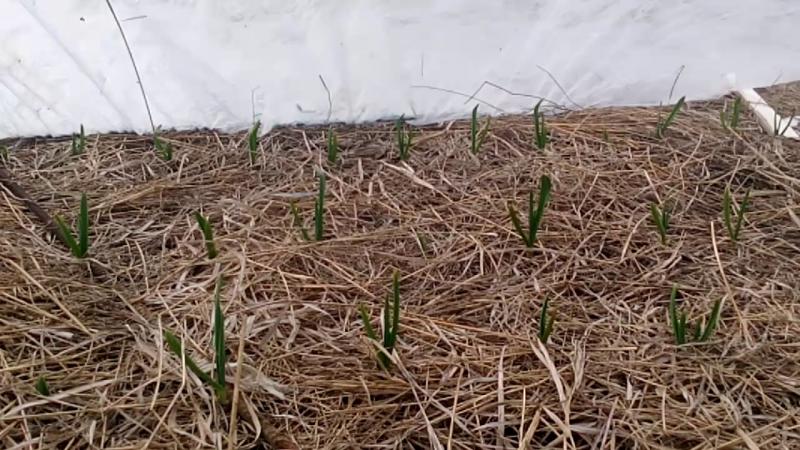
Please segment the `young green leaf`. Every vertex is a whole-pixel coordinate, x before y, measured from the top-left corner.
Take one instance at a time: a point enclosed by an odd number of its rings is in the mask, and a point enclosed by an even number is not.
[[[378,351],[377,356],[379,365],[382,369],[387,370],[391,367],[391,360],[389,356],[393,351],[395,347],[399,333],[400,311],[400,300],[399,273],[394,271],[392,281],[392,291],[391,295],[386,297],[384,304],[382,322],[383,322],[382,339],[382,349]],[[372,340],[377,342],[377,335],[371,324],[368,312],[363,305],[359,305],[359,311],[367,336]]]
[[[72,255],[78,258],[84,258],[88,255],[89,243],[89,227],[88,204],[86,195],[84,192],[81,196],[80,207],[78,217],[78,221],[77,240],[72,230],[59,215],[55,215],[54,220],[63,240],[69,248]]]
[[[173,149],[172,144],[162,140],[158,135],[154,135],[153,139],[154,145],[162,159],[165,161],[171,161],[173,158]]]
[[[732,130],[736,130],[738,126],[740,120],[742,99],[738,96],[736,96],[732,109],[731,113],[729,114],[724,110],[720,111],[720,117],[721,123],[724,128]]]
[[[81,123],[80,128],[80,134],[76,136],[74,133],[72,136],[71,149],[72,155],[79,155],[83,153],[86,145],[86,139],[84,129],[84,127]]]
[[[722,210],[723,208],[723,221],[729,236],[734,241],[734,232],[732,220],[732,200],[731,195],[729,189],[724,190]]]
[[[186,367],[202,381],[212,387],[216,392],[220,391],[223,387],[207,373],[203,371],[189,355],[185,353],[181,342],[170,331],[166,330],[164,332],[164,338],[167,344],[168,348],[180,358],[185,361]]]
[[[322,241],[324,238],[324,217],[325,211],[324,206],[326,191],[326,175],[322,172],[319,176],[319,180],[318,197],[315,203],[315,214],[314,218],[315,232],[315,241]]]
[[[523,229],[521,222],[517,213],[513,206],[508,202],[507,207],[509,216],[513,226],[515,230],[522,239],[526,245],[526,246],[530,247],[532,246],[526,233]]]
[[[745,214],[749,205],[749,202],[751,190],[748,189],[736,214],[737,218],[735,229],[735,236],[737,241],[739,236],[743,225]]]
[[[78,257],[81,258],[85,257],[88,253],[89,247],[89,229],[90,227],[89,222],[88,203],[86,194],[82,192],[80,203],[78,230],[79,238],[78,249],[79,253]]]
[[[374,329],[371,324],[370,320],[369,315],[364,305],[359,305],[359,312],[364,326],[365,332],[370,340],[377,344],[378,338],[376,333]],[[388,369],[388,359],[382,350],[378,350],[377,356],[378,360],[379,367],[385,370]]]
[[[529,195],[528,232],[523,231],[521,222],[516,211],[510,203],[507,206],[510,219],[516,231],[520,236],[527,247],[532,248],[537,240],[537,237],[544,214],[545,209],[550,199],[552,185],[549,176],[543,175],[540,180],[538,203],[534,206],[534,195],[531,191]]]
[[[52,395],[48,384],[44,376],[42,374],[37,380],[35,386],[36,391],[42,396],[46,397]]]
[[[328,131],[327,140],[327,157],[329,162],[333,164],[337,162],[339,152],[338,139],[332,126]]]
[[[293,222],[296,227],[300,230],[302,238],[306,241],[311,241],[311,238],[308,232],[303,225],[302,219],[300,215],[299,211],[295,202],[292,202],[290,206],[293,217]]]
[[[539,319],[539,327],[538,336],[540,340],[543,344],[547,343],[551,334],[553,330],[554,324],[554,319],[549,313],[549,297],[545,297]]]
[[[372,340],[377,341],[377,336],[374,329],[371,324],[368,311],[364,305],[359,305],[359,312],[368,338]]]
[[[685,314],[681,313],[679,314],[677,310],[677,306],[676,302],[678,291],[677,285],[673,285],[670,296],[669,311],[669,317],[672,325],[674,338],[677,345],[681,345],[685,344],[685,333],[686,319]]]
[[[700,342],[704,342],[708,341],[713,334],[717,327],[721,311],[722,302],[719,298],[715,303],[710,314],[709,318],[704,331],[698,340]]]
[[[544,114],[539,111],[543,100],[542,98],[535,106],[533,115],[534,121],[535,144],[540,150],[544,149],[549,141],[549,137],[545,123],[545,119]]]
[[[205,244],[207,251],[207,255],[209,259],[214,259],[218,254],[214,239],[213,229],[208,219],[198,212],[195,212],[195,219],[203,235]]]
[[[251,164],[255,164],[258,155],[259,133],[261,122],[256,120],[248,136],[248,143],[250,159]]]
[[[71,252],[74,256],[80,258],[80,248],[70,228],[63,220],[60,216],[56,215],[54,219],[59,230]]]
[[[672,124],[683,106],[685,102],[685,96],[679,99],[678,101],[673,107],[669,115],[662,121],[657,124],[656,131],[656,136],[660,139],[664,137],[664,134],[667,130]]]
[[[471,151],[474,155],[478,153],[488,134],[491,119],[487,119],[485,126],[481,128],[478,121],[478,109],[479,105],[476,105],[472,111],[470,130],[471,136]]]
[[[793,123],[793,118],[797,114],[792,114],[786,119],[781,119],[778,114],[773,114],[773,129],[775,136],[783,137],[786,133],[791,127]],[[786,120],[785,127],[782,123],[781,124],[782,120]]]
[[[529,213],[529,234],[530,246],[531,248],[536,241],[541,222],[543,218],[545,208],[550,199],[551,186],[551,181],[549,177],[543,174],[540,179],[539,195],[538,202],[535,213]],[[529,211],[533,211],[533,193],[531,192],[529,196]]]
[[[414,230],[414,234],[419,247],[423,257],[427,259],[429,251],[428,243],[428,239],[424,236],[415,231]]]
[[[734,207],[732,196],[729,189],[726,188],[723,198],[723,221],[729,236],[732,241],[737,242],[739,238],[744,222],[745,215],[749,206],[751,189],[748,189],[738,209]],[[734,224],[733,218],[734,214],[736,216],[736,220]]]
[[[668,209],[662,209],[657,206],[659,205],[651,204],[651,216],[653,221],[656,226],[660,236],[662,244],[666,244],[667,240],[667,234],[669,226],[669,216],[670,214]]]
[[[393,274],[392,289],[392,311],[391,322],[388,324],[390,328],[389,339],[385,343],[385,347],[390,350],[393,350],[396,343],[399,332],[400,297],[399,282],[399,274],[396,270]]]
[[[226,366],[225,328],[221,304],[221,289],[223,283],[221,273],[217,278],[214,295],[214,316],[213,337],[215,353],[215,367],[216,381],[218,385],[224,388],[223,393],[227,386],[225,374]],[[219,399],[224,403],[226,398]]]
[[[406,131],[405,117],[403,116],[396,120],[395,126],[398,144],[398,149],[400,160],[407,161],[410,155],[410,151],[412,143],[412,133],[410,130]]]

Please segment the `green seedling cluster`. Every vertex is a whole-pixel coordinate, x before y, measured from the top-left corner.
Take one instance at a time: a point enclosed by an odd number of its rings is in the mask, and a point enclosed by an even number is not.
[[[255,121],[248,135],[248,141],[249,155],[251,164],[255,164],[258,155],[259,145],[259,135],[260,131],[261,123],[260,121]]]
[[[339,149],[338,139],[332,126],[328,131],[327,138],[327,158],[329,163],[334,164],[338,161]]]
[[[538,337],[542,344],[546,344],[548,342],[549,338],[553,331],[554,327],[555,317],[549,311],[549,297],[545,297],[545,299],[541,311],[539,319]]]
[[[161,139],[158,135],[154,135],[153,140],[154,146],[162,160],[167,161],[171,161],[173,158],[173,149],[172,144]]]
[[[71,146],[71,151],[72,155],[79,155],[84,153],[86,145],[86,138],[83,123],[80,126],[80,132],[77,136],[74,134],[72,135]]]
[[[540,179],[538,203],[534,204],[534,194],[532,190],[529,194],[528,232],[524,231],[518,213],[510,203],[507,206],[510,219],[515,230],[528,248],[533,248],[537,240],[537,236],[544,214],[545,208],[550,198],[551,186],[551,179],[544,174]]]
[[[35,384],[35,390],[42,396],[50,396],[51,392],[48,384],[45,377],[43,376],[39,376]]]
[[[89,220],[87,196],[84,192],[81,196],[77,230],[77,240],[72,230],[58,215],[54,218],[57,226],[73,256],[80,259],[84,258],[88,255],[89,245]]]
[[[314,241],[323,241],[325,232],[324,225],[326,186],[326,175],[322,172],[319,176],[318,193],[314,209]],[[298,209],[296,203],[292,203],[290,207],[294,225],[299,229],[303,239],[307,241],[311,241],[310,235],[303,225],[303,222]]]
[[[229,397],[225,374],[226,360],[224,328],[224,317],[222,313],[220,295],[222,284],[221,274],[217,279],[214,296],[213,344],[215,355],[215,363],[214,376],[203,371],[193,359],[191,356],[186,353],[181,342],[174,334],[167,330],[164,333],[164,339],[169,349],[185,362],[187,368],[197,376],[202,381],[211,387],[220,403],[224,404],[228,403]]]
[[[744,198],[738,208],[735,207],[730,190],[726,189],[724,193],[722,209],[723,209],[723,221],[730,239],[734,242],[738,242],[740,234],[744,221],[745,214],[749,206],[750,192],[750,188],[746,193]]]
[[[389,356],[394,350],[399,332],[400,302],[399,275],[396,271],[393,273],[391,303],[388,296],[384,304],[383,319],[383,327],[382,346],[377,353],[378,365],[385,370],[389,370],[391,366],[391,360]],[[360,305],[359,310],[365,331],[369,339],[376,343],[379,342],[377,335],[371,323],[368,311],[364,305]]]
[[[673,285],[670,296],[669,313],[669,317],[676,345],[683,345],[688,342],[687,337],[688,326],[685,312],[678,311],[677,302],[678,289],[676,285]],[[693,341],[700,343],[708,341],[716,329],[720,316],[722,303],[719,298],[715,303],[705,325],[700,321],[694,326]]]
[[[655,204],[651,205],[651,216],[654,223],[660,236],[661,241],[662,245],[667,243],[667,235],[669,227],[670,215],[670,210],[666,208],[662,208]]]
[[[195,212],[195,219],[203,235],[207,253],[208,259],[214,259],[218,254],[214,239],[213,228],[208,219],[198,212]]]
[[[660,139],[664,137],[667,130],[672,124],[683,106],[685,102],[685,96],[679,99],[665,119],[659,121],[656,127],[656,137]]]
[[[488,135],[491,119],[487,118],[486,124],[481,128],[478,119],[478,109],[479,105],[477,105],[473,108],[472,112],[470,128],[471,144],[471,150],[472,154],[477,154],[480,150],[480,149]]]
[[[737,130],[740,121],[742,100],[740,96],[736,96],[730,113],[725,110],[720,111],[720,120],[722,127],[731,130]]]
[[[404,161],[408,160],[410,156],[410,152],[412,144],[412,131],[407,129],[404,116],[401,116],[395,123],[395,129],[398,145],[398,154],[400,159]]]
[[[546,127],[544,114],[540,110],[543,100],[539,100],[539,102],[535,105],[533,114],[534,124],[534,143],[538,149],[543,150],[549,142],[550,138]]]

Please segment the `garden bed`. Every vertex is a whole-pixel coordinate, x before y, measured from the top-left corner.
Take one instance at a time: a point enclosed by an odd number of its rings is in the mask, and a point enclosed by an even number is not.
[[[719,111],[726,100],[688,104],[659,140],[653,132],[670,108],[587,109],[546,119],[552,142],[537,149],[530,115],[495,119],[478,154],[470,153],[470,121],[414,129],[410,158],[401,162],[393,123],[335,127],[341,154],[337,164],[326,161],[327,128],[281,128],[262,137],[252,163],[246,135],[198,131],[163,135],[174,147],[173,161],[162,161],[147,137],[127,134],[88,136],[83,155],[70,155],[70,139],[30,139],[14,144],[3,166],[11,180],[45,211],[74,225],[82,192],[87,195],[90,227],[89,259],[76,259],[6,187],[0,193],[0,440],[5,448],[310,448],[497,449],[536,448],[790,448],[800,442],[800,202],[800,144],[763,135],[747,112],[734,132],[721,127]],[[227,377],[233,404],[223,405],[163,342],[165,329],[184,340],[188,353],[205,370],[212,371],[214,291],[217,277],[225,281],[219,293],[226,323]],[[380,369],[357,308],[363,304],[376,331],[395,270],[399,275],[400,306],[399,337],[390,369]],[[677,303],[690,322],[707,321],[715,301],[721,300],[720,324],[707,341],[676,346],[669,318],[670,292],[677,285]],[[509,201],[527,222],[529,192],[537,193],[543,174],[554,184],[534,248],[527,248],[508,218]],[[723,196],[728,188],[736,207],[751,193],[738,241],[732,240],[723,220]],[[323,241],[313,239],[319,168],[326,174]],[[209,217],[219,255],[210,261],[194,213]],[[651,204],[672,212],[664,243],[651,218]],[[538,338],[544,299],[556,323],[546,344]],[[45,379],[50,395],[36,393],[39,378]]]

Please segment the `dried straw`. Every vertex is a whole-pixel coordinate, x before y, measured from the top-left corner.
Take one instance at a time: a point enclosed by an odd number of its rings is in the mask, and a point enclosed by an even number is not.
[[[391,124],[336,128],[344,162],[328,166],[323,128],[284,128],[261,139],[261,156],[251,166],[244,133],[228,135],[205,131],[165,135],[176,148],[174,162],[159,161],[146,137],[122,134],[89,137],[86,154],[73,158],[64,138],[21,141],[5,167],[42,210],[74,219],[81,191],[88,193],[92,226],[91,264],[106,269],[102,274],[73,259],[9,188],[0,189],[0,437],[4,448],[370,448],[439,449],[796,448],[800,439],[800,279],[800,179],[800,146],[763,136],[749,116],[736,134],[720,127],[718,102],[689,104],[661,141],[652,136],[664,108],[587,109],[549,119],[553,145],[542,153],[534,149],[530,117],[496,119],[480,154],[470,155],[468,122],[418,129],[409,164],[398,161]],[[211,370],[212,294],[217,273],[224,274],[230,381],[236,385],[236,414],[216,400],[161,342],[164,328],[182,337],[193,358]],[[356,309],[362,302],[378,317],[395,268],[402,274],[401,328],[394,368],[388,374],[378,369]],[[720,328],[709,343],[675,348],[666,317],[671,283],[678,283],[690,319],[705,318],[717,298],[725,299]],[[535,249],[526,249],[506,218],[506,202],[522,206],[542,173],[554,179],[553,198]],[[318,169],[328,173],[327,240],[304,243],[293,224],[289,204],[295,200],[310,229]],[[722,195],[727,185],[736,196],[752,187],[752,206],[738,245],[729,240],[720,221]],[[221,256],[209,263],[192,214],[200,210],[213,222]],[[662,246],[648,213],[653,201],[673,207],[668,244]],[[556,317],[555,331],[546,347],[536,341],[538,311],[547,295]],[[33,387],[40,374],[46,377],[53,396],[39,397]]]

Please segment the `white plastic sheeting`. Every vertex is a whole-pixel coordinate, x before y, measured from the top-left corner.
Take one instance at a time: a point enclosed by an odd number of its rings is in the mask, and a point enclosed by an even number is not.
[[[247,128],[256,114],[268,130],[274,124],[338,121],[356,122],[405,116],[427,122],[467,116],[474,103],[468,97],[486,82],[477,94],[483,113],[519,112],[530,108],[536,99],[507,92],[539,96],[567,106],[665,103],[676,73],[684,66],[673,97],[708,98],[729,90],[726,74],[735,73],[739,88],[800,79],[800,50],[795,31],[800,19],[800,0],[381,0],[115,0],[114,5],[133,50],[152,109],[154,121],[165,128],[211,127],[225,130]],[[148,131],[150,127],[139,88],[120,34],[104,0],[0,0],[0,137],[72,133],[83,123],[88,132]]]

